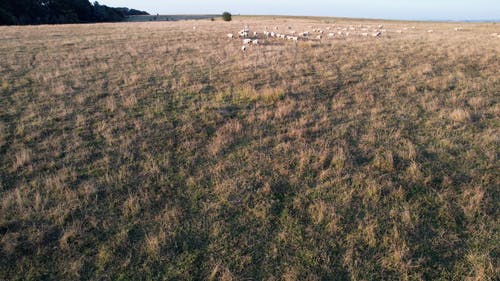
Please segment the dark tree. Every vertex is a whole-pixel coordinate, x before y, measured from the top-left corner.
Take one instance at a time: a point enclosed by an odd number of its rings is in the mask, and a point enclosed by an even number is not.
[[[231,13],[227,12],[224,12],[222,15],[224,21],[230,21],[232,20],[232,16]]]
[[[127,15],[147,14],[146,12],[125,8],[113,8],[102,5],[95,1],[93,5],[87,0],[0,0],[0,25],[31,24],[46,24],[69,23],[104,22],[115,21],[123,21]]]

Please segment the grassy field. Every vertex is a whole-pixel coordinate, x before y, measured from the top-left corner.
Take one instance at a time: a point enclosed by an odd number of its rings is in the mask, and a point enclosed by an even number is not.
[[[383,22],[385,33],[379,38],[355,35],[362,28],[371,29],[380,22],[307,18],[237,17],[231,22],[194,21],[17,27],[0,27],[0,280],[498,280],[500,276],[499,194],[500,178],[500,38],[489,35],[500,31],[499,24]],[[247,23],[252,31],[262,32],[266,26],[282,30],[310,31],[314,28],[354,28],[349,37],[294,42],[268,39],[242,53],[240,39],[228,39],[226,33],[237,33]]]

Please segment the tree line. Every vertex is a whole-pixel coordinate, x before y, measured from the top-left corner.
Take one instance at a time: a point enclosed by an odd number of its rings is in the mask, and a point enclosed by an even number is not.
[[[102,22],[115,22],[124,20],[127,16],[134,15],[148,15],[147,12],[126,8],[115,8],[101,5],[97,2],[91,3],[87,0],[0,0],[0,25],[20,25],[43,24],[83,23]]]

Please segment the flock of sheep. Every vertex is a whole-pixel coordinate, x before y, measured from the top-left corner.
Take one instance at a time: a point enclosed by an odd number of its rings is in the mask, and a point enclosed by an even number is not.
[[[272,29],[266,26],[263,32],[261,33],[255,31],[251,32],[249,27],[246,24],[243,29],[236,34],[228,33],[227,37],[231,39],[235,38],[242,39],[243,46],[241,48],[242,51],[246,51],[249,45],[258,45],[262,43],[264,39],[269,39],[274,38],[283,40],[300,41],[306,41],[311,40],[316,41],[320,41],[325,37],[330,39],[341,38],[345,38],[350,36],[373,37],[380,37],[384,35],[388,32],[383,25],[373,26],[355,26],[351,25],[346,27],[338,26],[334,25],[323,29],[310,26],[309,27],[312,31],[297,32],[290,26],[286,27],[285,30],[280,32],[280,27],[276,26]],[[409,30],[415,30],[416,26],[404,27],[401,29],[392,31],[400,34]],[[454,31],[464,31],[463,27],[455,27]],[[496,33],[491,35],[500,37],[500,34]],[[427,30],[427,33],[433,33],[433,30]]]
[[[279,32],[279,27],[275,26],[273,31],[270,31],[270,28],[266,26],[264,31],[262,33],[256,32],[251,32],[248,26],[246,26],[238,32],[237,36],[232,33],[228,33],[227,37],[231,39],[236,38],[243,39],[243,46],[241,47],[242,51],[246,51],[249,44],[258,45],[262,42],[263,38],[273,38],[285,40],[297,41],[302,40],[300,41],[314,40],[318,41],[323,39],[325,32],[326,31],[319,28],[313,28],[311,25],[312,32],[307,31],[299,32],[292,30],[292,27],[288,27],[286,32]],[[327,37],[332,38],[349,37],[347,36],[353,35],[357,28],[353,26],[345,27],[337,27],[326,27]],[[361,36],[369,36],[378,37],[383,35],[386,31],[382,25],[375,28],[371,27],[360,28],[359,30],[362,31]]]

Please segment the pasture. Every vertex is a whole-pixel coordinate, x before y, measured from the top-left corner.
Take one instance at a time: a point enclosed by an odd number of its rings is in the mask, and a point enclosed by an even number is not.
[[[499,221],[500,45],[499,24],[378,21],[328,18],[236,17],[230,22],[204,20],[192,21],[43,26],[0,27],[0,280],[466,280],[499,280]],[[245,47],[238,34],[246,25],[257,43]],[[285,40],[292,32],[309,34],[294,40]],[[285,35],[285,39],[264,35],[265,30]]]

